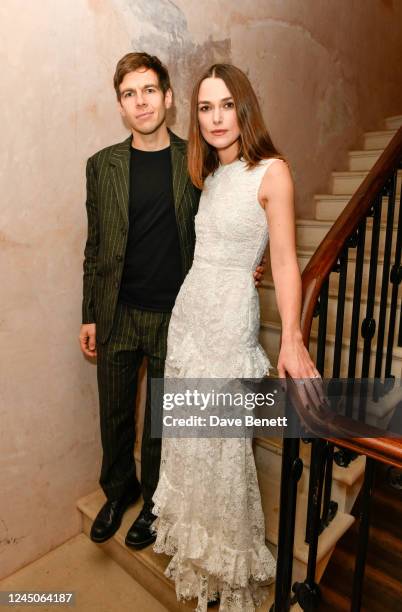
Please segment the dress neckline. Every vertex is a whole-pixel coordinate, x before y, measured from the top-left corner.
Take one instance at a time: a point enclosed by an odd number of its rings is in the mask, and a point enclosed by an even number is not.
[[[231,162],[224,164],[219,163],[219,165],[217,169],[218,170],[222,168],[225,168],[233,166],[238,163],[240,162],[244,162],[245,161],[243,157],[235,159]]]

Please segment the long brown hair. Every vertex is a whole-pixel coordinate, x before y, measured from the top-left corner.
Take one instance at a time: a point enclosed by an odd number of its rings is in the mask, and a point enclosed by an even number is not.
[[[198,118],[198,99],[200,86],[203,80],[210,77],[220,78],[224,81],[234,100],[240,132],[239,145],[239,156],[247,162],[248,169],[254,167],[263,159],[274,157],[286,160],[275,147],[267,130],[256,95],[247,76],[238,68],[232,64],[213,64],[202,74],[193,89],[191,101],[188,153],[188,170],[192,181],[197,188],[202,188],[205,178],[219,167],[219,159],[216,149],[207,143],[201,133]]]

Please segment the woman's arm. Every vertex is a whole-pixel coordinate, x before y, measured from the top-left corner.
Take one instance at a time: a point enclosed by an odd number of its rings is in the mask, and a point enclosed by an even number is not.
[[[261,184],[258,196],[260,204],[265,210],[269,231],[270,259],[277,303],[281,319],[282,327],[281,345],[277,366],[279,377],[284,378],[287,372],[292,378],[312,378],[320,376],[303,342],[300,326],[301,308],[301,278],[296,255],[294,199],[293,181],[287,164],[280,160],[274,162],[268,167]]]

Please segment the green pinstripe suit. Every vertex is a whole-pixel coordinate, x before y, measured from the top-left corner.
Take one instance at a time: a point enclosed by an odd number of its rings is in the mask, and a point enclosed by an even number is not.
[[[124,264],[129,222],[129,182],[131,137],[122,142],[95,153],[87,162],[87,196],[88,234],[84,256],[82,323],[96,323],[97,367],[103,456],[100,483],[108,499],[120,497],[126,489],[135,486],[136,478],[133,451],[135,436],[134,411],[138,370],[145,355],[148,359],[148,388],[141,453],[143,499],[151,499],[158,480],[161,440],[151,439],[150,378],[163,376],[167,334],[170,314],[135,310],[118,302],[120,283]],[[173,191],[177,226],[184,278],[192,264],[195,240],[194,217],[198,209],[199,193],[192,184],[187,173],[186,142],[169,131],[171,148]]]

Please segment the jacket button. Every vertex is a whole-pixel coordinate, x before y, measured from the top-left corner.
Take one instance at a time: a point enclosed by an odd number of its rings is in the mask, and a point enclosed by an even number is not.
[[[116,254],[116,260],[120,262],[121,262],[123,258],[122,255],[118,254],[117,256]]]

